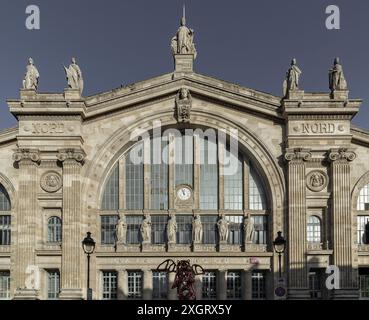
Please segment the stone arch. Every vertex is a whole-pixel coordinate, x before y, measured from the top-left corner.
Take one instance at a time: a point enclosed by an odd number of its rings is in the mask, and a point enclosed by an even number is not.
[[[13,211],[15,209],[16,203],[16,198],[15,194],[16,192],[14,187],[10,180],[4,175],[5,174],[0,173],[0,183],[5,189],[9,197],[11,207],[11,211]]]
[[[262,141],[246,128],[240,124],[225,119],[214,113],[208,112],[204,114],[200,112],[194,112],[191,116],[191,124],[195,126],[200,126],[216,129],[223,129],[234,128],[238,129],[239,142],[244,151],[250,158],[264,177],[265,187],[268,194],[272,216],[273,233],[284,230],[283,212],[285,207],[285,181],[283,172],[278,164],[278,160],[271,153]],[[100,201],[103,188],[110,171],[121,155],[129,149],[135,142],[130,141],[130,133],[136,128],[140,128],[144,130],[150,131],[153,121],[161,121],[162,127],[176,126],[177,124],[170,112],[165,114],[156,114],[149,117],[141,118],[123,130],[120,128],[113,133],[106,141],[106,143],[93,158],[86,163],[85,174],[86,180],[82,192],[88,211],[98,210],[100,206]]]

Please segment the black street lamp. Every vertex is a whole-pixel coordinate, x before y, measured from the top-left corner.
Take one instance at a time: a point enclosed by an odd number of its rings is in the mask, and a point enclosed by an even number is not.
[[[282,235],[282,233],[283,232],[279,231],[277,236],[273,243],[274,249],[277,254],[278,254],[279,262],[279,276],[280,280],[282,278],[281,265],[281,257],[284,252],[286,248],[286,241]]]
[[[96,243],[95,242],[91,237],[91,232],[87,232],[87,235],[82,242],[82,246],[85,253],[86,255],[87,253],[87,300],[92,300],[92,290],[90,287],[90,255],[94,252]]]

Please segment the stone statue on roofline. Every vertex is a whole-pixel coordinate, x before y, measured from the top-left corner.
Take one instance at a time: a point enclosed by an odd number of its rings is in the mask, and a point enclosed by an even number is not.
[[[30,90],[36,90],[38,89],[39,79],[40,75],[37,69],[34,65],[34,62],[32,58],[29,58],[26,72],[25,77],[23,81],[23,89]]]
[[[347,90],[347,83],[345,77],[344,78],[343,68],[340,62],[339,58],[335,58],[333,68],[329,70],[329,87],[332,92],[333,92],[337,90]]]
[[[286,75],[286,79],[284,80],[283,87],[283,93],[284,97],[288,97],[287,96],[290,91],[295,91],[299,90],[299,80],[302,73],[301,69],[297,66],[297,62],[294,58],[291,62],[291,66],[287,72]]]
[[[172,38],[171,43],[172,52],[174,55],[179,54],[193,54],[195,59],[196,59],[197,53],[194,42],[194,30],[190,29],[186,26],[185,7],[183,9],[183,16],[181,19],[180,26],[175,36]]]
[[[68,68],[64,66],[65,71],[69,88],[79,90],[80,94],[82,94],[84,87],[84,82],[82,72],[80,68],[76,63],[76,59],[73,57],[70,65]]]

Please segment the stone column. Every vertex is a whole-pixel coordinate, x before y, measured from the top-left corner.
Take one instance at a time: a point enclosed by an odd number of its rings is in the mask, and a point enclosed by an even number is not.
[[[335,290],[333,296],[340,299],[358,298],[358,291],[354,287],[353,274],[352,265],[353,267],[352,244],[352,219],[351,206],[350,183],[350,162],[356,159],[356,154],[350,150],[344,149],[332,149],[329,155],[329,159],[331,163],[332,195],[333,200],[332,207],[333,237],[333,264],[339,268],[340,274],[340,290]]]
[[[143,278],[144,276],[143,283],[143,299],[146,300],[152,300],[153,289],[152,276],[152,271],[148,269],[145,269],[143,272]]]
[[[244,184],[243,191],[243,208],[244,210],[248,210],[250,209],[249,202],[249,185],[250,167],[249,160],[246,158],[244,158],[243,161],[243,186]]]
[[[217,292],[217,299],[220,300],[226,300],[227,298],[227,271],[225,270],[218,270]]]
[[[168,186],[169,194],[168,193],[169,210],[174,209],[175,187],[175,136],[171,133],[169,133],[168,156],[168,161],[169,165],[168,172]]]
[[[195,283],[194,287],[196,296],[196,300],[202,300],[202,276],[200,275],[196,275],[195,278]]]
[[[62,232],[62,259],[61,282],[61,288],[60,299],[82,299],[82,277],[81,266],[81,258],[85,258],[81,243],[83,239],[83,234],[81,230],[82,217],[81,204],[81,179],[80,170],[85,156],[82,150],[73,149],[69,150],[63,150],[58,153],[58,159],[63,165],[63,210],[62,221],[63,225]],[[87,268],[85,264],[83,262],[83,268]]]
[[[16,233],[16,243],[14,243],[15,257],[15,274],[11,276],[15,282],[15,288],[17,288],[14,299],[36,299],[38,294],[37,290],[41,289],[37,280],[40,275],[35,267],[36,223],[36,219],[38,212],[37,192],[38,188],[38,180],[37,169],[40,158],[37,150],[22,150],[18,150],[13,154],[13,159],[19,168],[19,191],[17,196],[18,204],[18,211],[16,215],[16,224],[11,224],[17,226]]]
[[[305,299],[309,297],[308,286],[308,274],[306,256],[306,187],[305,170],[306,172],[305,162],[311,159],[311,153],[306,149],[288,149],[284,157],[288,162],[288,206],[289,210],[288,215],[288,235],[286,235],[288,244],[287,253],[288,259],[289,297],[292,299]]]
[[[247,269],[242,272],[242,279],[241,277],[242,282],[242,286],[243,292],[242,291],[243,296],[243,300],[252,300],[252,270],[248,269]]]
[[[122,269],[118,271],[118,295],[117,293],[118,300],[126,300],[128,297],[128,275],[127,270]]]
[[[194,136],[194,175],[193,179],[194,179],[193,183],[194,195],[194,208],[199,210],[200,206],[200,200],[199,196],[200,192],[200,166],[201,160],[200,143],[200,139],[199,135],[195,133]]]
[[[172,289],[173,284],[175,279],[175,273],[171,272],[169,273],[168,274],[168,300],[178,300],[177,296],[177,292],[176,289]]]

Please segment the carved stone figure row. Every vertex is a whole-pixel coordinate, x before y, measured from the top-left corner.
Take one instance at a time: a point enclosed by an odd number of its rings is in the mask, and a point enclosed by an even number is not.
[[[84,82],[82,73],[80,67],[76,63],[76,59],[73,57],[70,65],[67,69],[64,65],[68,86],[69,88],[78,90],[82,94],[84,87]],[[38,70],[34,64],[33,58],[29,58],[25,76],[23,82],[23,89],[30,90],[37,90],[38,88],[40,75]]]
[[[332,93],[335,91],[347,90],[347,83],[343,72],[343,68],[340,62],[339,58],[335,58],[333,67],[329,71],[329,87]],[[302,73],[301,69],[297,65],[296,59],[292,59],[291,66],[286,73],[286,77],[283,84],[283,91],[284,97],[287,97],[290,92],[299,90],[299,83],[300,77]]]
[[[203,228],[200,215],[195,213],[192,223],[193,242],[196,244],[202,243],[203,233]],[[243,226],[245,243],[252,243],[253,241],[255,231],[253,219],[251,217],[250,213],[244,218]],[[142,223],[140,227],[140,231],[143,243],[151,243],[151,218],[149,214],[145,214]],[[119,218],[116,227],[116,233],[117,243],[126,244],[127,225],[125,217],[124,215]],[[229,234],[229,223],[223,213],[217,223],[220,242],[227,242]],[[167,226],[167,235],[168,243],[176,243],[177,224],[175,214],[170,214]]]

